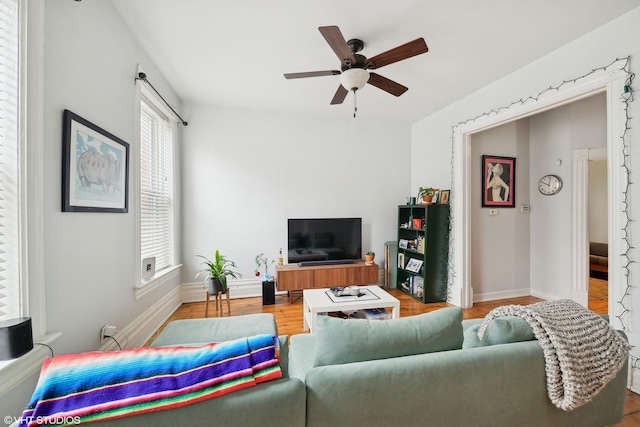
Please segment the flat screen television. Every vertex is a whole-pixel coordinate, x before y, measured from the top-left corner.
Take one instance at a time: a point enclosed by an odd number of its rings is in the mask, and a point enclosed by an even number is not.
[[[347,263],[362,259],[362,218],[308,218],[306,219],[288,219],[288,263],[297,263],[302,265]]]

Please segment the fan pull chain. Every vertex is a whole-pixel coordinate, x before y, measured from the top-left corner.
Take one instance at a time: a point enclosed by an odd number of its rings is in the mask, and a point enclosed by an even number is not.
[[[356,118],[357,108],[357,90],[354,90],[354,113],[353,117]]]

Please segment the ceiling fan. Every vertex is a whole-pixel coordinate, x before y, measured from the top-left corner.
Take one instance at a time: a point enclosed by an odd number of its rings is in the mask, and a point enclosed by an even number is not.
[[[358,39],[345,40],[338,26],[325,26],[317,28],[341,61],[341,71],[333,70],[292,73],[283,74],[286,79],[292,79],[323,76],[340,75],[340,84],[330,104],[333,105],[342,103],[350,90],[355,93],[368,83],[397,97],[406,92],[408,88],[376,73],[369,71],[428,52],[428,48],[423,38],[419,38],[370,58],[357,53],[364,47],[363,41]]]

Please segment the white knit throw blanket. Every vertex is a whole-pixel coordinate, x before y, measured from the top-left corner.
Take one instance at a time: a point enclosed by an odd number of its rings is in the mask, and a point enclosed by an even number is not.
[[[548,395],[554,405],[563,410],[572,410],[590,401],[614,377],[628,359],[629,345],[609,324],[605,319],[571,300],[557,300],[537,303],[526,306],[510,305],[499,307],[491,311],[485,318],[478,332],[478,336],[481,340],[485,330],[490,321],[496,318],[506,316],[519,316],[529,323],[543,350],[544,355]]]

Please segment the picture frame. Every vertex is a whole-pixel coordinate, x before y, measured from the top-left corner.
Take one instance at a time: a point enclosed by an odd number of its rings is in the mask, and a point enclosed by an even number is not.
[[[515,208],[515,186],[516,158],[487,155],[482,155],[482,177],[481,181],[482,191],[482,207],[496,207]]]
[[[439,204],[443,205],[447,205],[449,204],[450,190],[441,190],[440,193],[440,197]]]
[[[128,190],[129,144],[117,137],[76,114],[68,110],[64,110],[63,119],[62,193],[62,212],[95,212],[128,213]]]
[[[405,254],[403,253],[398,253],[398,267],[400,268],[404,268],[405,260]]]
[[[409,259],[406,264],[405,269],[405,270],[416,273],[420,273],[419,272],[423,264],[423,261],[415,258],[409,258]]]
[[[400,239],[399,242],[399,247],[405,249],[409,248],[408,247],[409,241],[405,239]]]
[[[438,189],[434,189],[434,192],[431,204],[438,204],[439,197],[440,193],[440,190]]]

